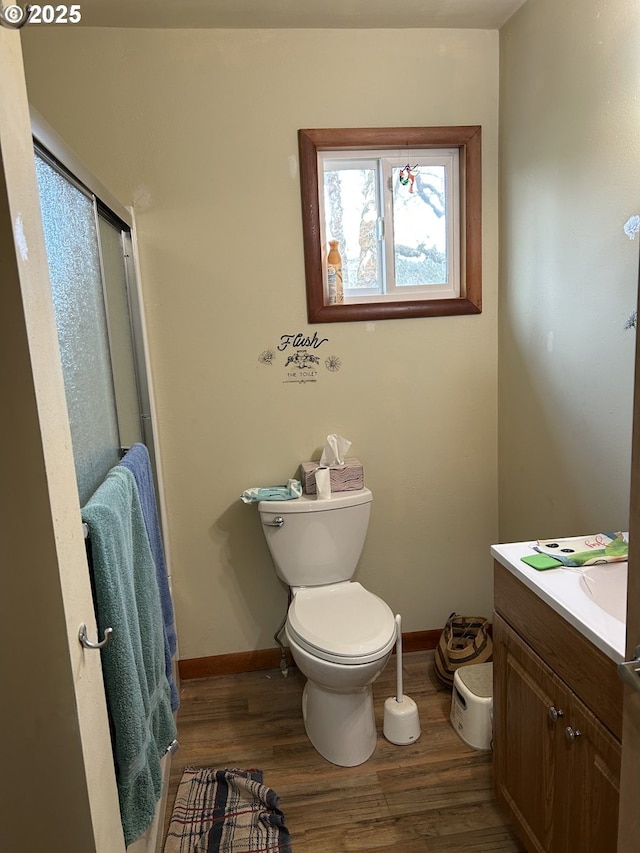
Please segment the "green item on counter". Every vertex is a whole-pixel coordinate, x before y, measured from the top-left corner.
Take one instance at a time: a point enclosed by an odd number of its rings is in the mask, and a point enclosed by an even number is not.
[[[538,540],[538,544],[533,546],[534,550],[558,560],[564,565],[570,567],[582,567],[595,564],[622,561],[628,559],[628,544],[625,540],[622,533],[603,533],[587,536],[550,540]]]
[[[539,554],[520,558],[523,562],[537,570],[541,571],[556,568],[563,566],[562,562],[554,558],[544,554]]]

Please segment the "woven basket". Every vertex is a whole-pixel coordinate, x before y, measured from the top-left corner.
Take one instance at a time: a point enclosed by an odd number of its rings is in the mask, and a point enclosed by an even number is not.
[[[441,682],[449,687],[453,686],[455,671],[462,666],[484,663],[490,661],[492,657],[493,647],[492,640],[488,632],[488,621],[485,617],[471,616],[467,617],[452,613],[446,623],[435,652],[435,665],[436,673]]]

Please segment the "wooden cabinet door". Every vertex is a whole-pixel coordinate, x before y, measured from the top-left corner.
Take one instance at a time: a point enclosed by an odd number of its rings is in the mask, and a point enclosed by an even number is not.
[[[528,849],[542,853],[611,853],[616,852],[621,749],[617,740],[580,700],[496,613],[494,624],[494,760],[497,796],[518,827]]]
[[[560,783],[565,793],[565,819],[560,846],[554,845],[555,849],[564,851],[575,850],[581,853],[615,853],[617,848],[619,791],[621,752],[620,744],[583,704],[577,697],[573,696],[570,711],[566,718],[558,748],[558,761],[562,755],[562,767],[569,771]],[[567,737],[567,728],[573,737]]]
[[[566,714],[567,693],[562,684],[552,672],[520,639],[496,613],[494,624],[494,755],[497,796],[512,816],[530,850],[547,851],[553,850],[555,804],[557,796],[557,742]],[[559,716],[555,721],[550,714],[550,709]]]

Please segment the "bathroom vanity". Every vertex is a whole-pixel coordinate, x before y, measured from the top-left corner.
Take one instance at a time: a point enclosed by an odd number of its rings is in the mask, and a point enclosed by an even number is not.
[[[597,853],[616,852],[622,724],[623,686],[615,668],[624,657],[625,625],[599,606],[585,591],[578,572],[561,569],[539,572],[522,563],[521,556],[534,554],[530,542],[492,546],[494,561],[494,766],[497,797],[529,851]]]

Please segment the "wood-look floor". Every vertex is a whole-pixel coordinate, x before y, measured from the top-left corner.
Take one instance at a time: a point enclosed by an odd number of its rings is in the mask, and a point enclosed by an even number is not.
[[[492,753],[473,751],[458,737],[449,721],[451,694],[438,683],[433,667],[433,652],[422,651],[404,655],[404,692],[418,704],[422,733],[419,741],[407,746],[394,746],[382,737],[384,700],[395,693],[395,655],[373,687],[379,738],[374,754],[366,763],[354,768],[335,767],[320,756],[306,739],[301,712],[301,696],[305,678],[293,667],[285,679],[279,669],[187,681],[182,683],[178,727],[180,748],[173,758],[165,832],[169,822],[178,783],[186,766],[263,770],[265,784],[277,791],[292,840],[293,853],[347,853],[351,851],[398,851],[402,853],[424,853],[492,851],[519,853],[523,851],[493,799]]]

